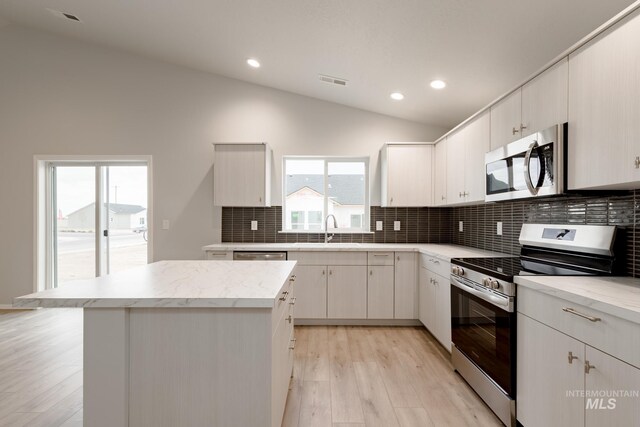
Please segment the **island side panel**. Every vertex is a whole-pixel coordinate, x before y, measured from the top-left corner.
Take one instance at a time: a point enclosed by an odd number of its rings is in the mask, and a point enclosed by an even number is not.
[[[125,308],[85,308],[83,336],[84,342],[83,359],[84,371],[83,375],[84,381],[83,391],[84,407],[83,412],[84,426],[93,427],[128,427],[129,412],[129,310]]]
[[[146,309],[131,309],[130,320],[130,405],[129,417],[131,425],[136,427],[189,426],[268,426],[271,419],[271,309],[229,308],[150,308]]]

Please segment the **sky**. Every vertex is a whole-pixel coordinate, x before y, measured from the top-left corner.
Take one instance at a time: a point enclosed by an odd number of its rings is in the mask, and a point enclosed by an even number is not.
[[[57,200],[58,210],[65,216],[95,201],[95,168],[87,166],[62,166],[57,168]],[[133,204],[147,207],[147,175],[146,166],[110,166],[109,171],[109,199],[110,203]]]

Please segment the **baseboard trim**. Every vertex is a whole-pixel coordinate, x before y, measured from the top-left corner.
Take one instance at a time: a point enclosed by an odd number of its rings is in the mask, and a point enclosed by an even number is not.
[[[416,319],[304,319],[294,318],[294,325],[305,326],[318,326],[322,325],[337,326],[420,326],[422,325],[420,321]]]

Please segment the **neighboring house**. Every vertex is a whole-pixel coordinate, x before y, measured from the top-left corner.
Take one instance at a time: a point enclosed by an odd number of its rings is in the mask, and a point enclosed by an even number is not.
[[[109,228],[113,230],[118,229],[133,229],[141,227],[146,227],[146,221],[147,209],[139,205],[121,204],[112,203],[108,205],[109,211]],[[95,229],[95,202],[88,205],[68,215],[66,219],[66,228],[70,230],[75,230],[82,231]]]
[[[322,175],[289,175],[286,180],[286,228],[294,230],[321,230],[323,226],[324,181]],[[333,175],[328,178],[327,189],[329,200],[328,213],[336,216],[339,228],[361,228],[364,220],[365,186],[364,177],[360,175]]]

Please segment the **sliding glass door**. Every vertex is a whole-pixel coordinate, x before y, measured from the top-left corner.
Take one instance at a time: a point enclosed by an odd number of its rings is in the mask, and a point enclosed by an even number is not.
[[[147,212],[148,206],[148,178],[147,165],[138,163],[55,162],[49,164],[50,190],[50,243],[49,248],[50,282],[47,287],[63,286],[72,281],[97,277],[148,263],[147,241],[149,236]]]

